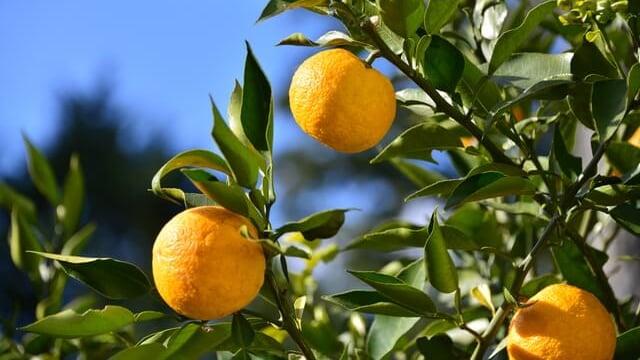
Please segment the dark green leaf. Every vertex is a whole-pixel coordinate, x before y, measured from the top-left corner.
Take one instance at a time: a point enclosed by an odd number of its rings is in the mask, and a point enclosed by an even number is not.
[[[550,285],[555,284],[561,282],[555,274],[548,274],[537,277],[531,279],[527,281],[521,289],[519,293],[522,296],[531,297],[544,288]]]
[[[584,83],[577,83],[569,95],[569,105],[572,112],[583,125],[592,130],[595,130],[595,126],[591,112],[591,104],[592,84]]]
[[[330,302],[352,311],[402,317],[413,317],[420,316],[421,314],[408,309],[393,302],[388,298],[376,291],[353,290],[342,293],[324,297],[324,299]]]
[[[170,360],[193,359],[197,359],[205,353],[214,349],[219,349],[222,344],[231,338],[231,325],[228,323],[217,324],[209,326],[203,326],[197,323],[186,323],[183,327],[172,333],[169,339],[163,341],[167,349],[165,355],[162,359]]]
[[[628,330],[619,335],[618,334],[615,352],[615,360],[635,360],[638,358],[638,354],[640,354],[640,326]]]
[[[624,116],[626,105],[627,86],[625,80],[606,80],[593,83],[593,90],[591,99],[592,105],[592,112],[599,138],[602,143],[607,140],[613,135]]]
[[[489,63],[488,74],[493,74],[498,67],[505,61],[520,47],[524,44],[529,36],[547,16],[551,15],[556,6],[556,1],[551,0],[539,4],[530,10],[523,22],[517,27],[501,34],[496,43]]]
[[[611,210],[609,214],[616,222],[629,231],[636,235],[640,236],[640,206],[637,199],[635,201],[631,201],[617,206]]]
[[[623,173],[629,172],[635,169],[640,163],[640,149],[627,142],[611,141],[606,151],[606,156],[611,165]]]
[[[395,303],[420,314],[434,313],[436,309],[432,300],[421,290],[409,285],[396,277],[380,273],[368,271],[348,271],[362,281],[366,283]]]
[[[206,150],[195,149],[179,153],[168,161],[157,171],[152,180],[152,190],[154,194],[162,198],[173,201],[185,201],[185,195],[181,190],[173,189],[174,191],[162,188],[161,181],[164,176],[174,170],[185,167],[200,167],[220,171],[230,176],[231,172],[227,163],[223,158],[216,154]]]
[[[326,0],[270,0],[265,7],[262,12],[257,22],[262,21],[277,15],[287,10],[291,9],[300,8],[300,7],[314,11],[320,11],[324,7],[328,7],[330,1]]]
[[[87,257],[69,256],[40,252],[33,252],[33,253],[49,259],[57,261],[63,268],[68,275],[84,283],[105,297],[112,299],[123,299],[130,298],[145,294],[150,290],[151,286],[147,277],[137,266],[129,263],[109,258],[95,258]]]
[[[476,64],[465,56],[465,63],[463,75],[457,90],[460,94],[466,107],[475,106],[478,115],[482,116],[486,116],[491,109],[495,107],[497,103],[503,100],[503,91],[493,82],[489,80],[488,75],[481,70]],[[441,2],[449,2],[445,0]]]
[[[418,197],[422,197],[435,195],[439,195],[443,197],[448,197],[453,191],[464,179],[446,179],[434,183],[423,188],[411,194],[405,198],[405,201],[408,201]]]
[[[58,205],[59,201],[58,186],[51,167],[48,161],[40,151],[40,150],[35,147],[25,135],[22,136],[28,152],[28,170],[32,180],[39,192],[46,197],[49,202],[54,205]]]
[[[586,195],[586,199],[599,205],[608,206],[615,206],[620,205],[629,200],[640,199],[640,186],[632,186],[621,184],[612,184],[597,187],[593,189]]]
[[[279,228],[274,231],[277,236],[290,232],[301,232],[305,239],[310,240],[330,238],[336,234],[343,225],[345,218],[345,213],[351,209],[335,209],[316,213],[295,222],[288,223]]]
[[[36,209],[34,204],[31,200],[4,183],[0,181],[0,205],[9,211],[16,210],[23,214],[29,222],[34,223],[37,219]]]
[[[584,40],[581,45],[576,51],[571,62],[571,71],[577,79],[582,80],[591,75],[600,75],[609,78],[617,78],[618,74],[615,66],[609,62],[599,49],[594,43]]]
[[[518,53],[513,55],[497,69],[493,75],[493,79],[502,84],[510,84],[521,89],[529,88],[537,83],[547,79],[571,74],[571,65],[572,53],[553,54],[535,53]]]
[[[59,216],[65,230],[65,234],[70,234],[77,230],[78,225],[82,211],[84,199],[85,186],[84,185],[84,178],[78,156],[74,154],[71,156],[69,168],[64,184],[62,203],[62,210],[57,210]]]
[[[429,0],[424,19],[424,27],[428,34],[437,34],[444,25],[448,23],[457,10],[460,0]]]
[[[537,188],[533,183],[523,177],[513,176],[507,176],[498,172],[486,172],[473,175],[467,178],[458,185],[451,194],[446,204],[446,208],[451,208],[466,202],[481,200],[490,198],[514,195],[531,194],[535,193]]]
[[[503,235],[500,226],[497,221],[494,213],[485,210],[476,204],[467,204],[460,207],[446,219],[446,225],[452,226],[461,231],[474,241],[479,247],[489,247],[498,248],[503,246]]]
[[[561,131],[557,125],[554,129],[553,152],[559,168],[566,177],[571,181],[575,181],[580,173],[582,172],[582,159],[571,154],[565,142]]]
[[[629,70],[627,77],[627,103],[631,103],[636,96],[640,90],[640,63],[635,63]]]
[[[166,348],[162,345],[158,343],[149,343],[127,348],[117,353],[108,359],[111,360],[128,360],[151,359],[161,359],[164,352],[165,352]]]
[[[428,339],[425,337],[421,337],[416,340],[416,345],[421,354],[425,356],[426,359],[432,360],[450,360],[455,359],[453,342],[449,336],[445,334],[440,334]]]
[[[208,172],[198,169],[183,169],[182,171],[193,184],[203,193],[220,205],[232,211],[245,217],[249,217],[249,213],[246,196],[243,188],[236,184],[229,184],[219,181]]]
[[[569,75],[560,75],[534,84],[515,97],[506,101],[498,103],[491,111],[491,121],[494,121],[498,116],[511,109],[514,105],[533,99],[560,99],[565,97],[569,91],[569,86],[573,84],[573,81]]]
[[[238,344],[244,349],[249,347],[252,343],[255,337],[255,332],[248,320],[240,313],[237,313],[233,315],[231,331],[234,341]]]
[[[435,163],[431,156],[431,151],[435,149],[440,150],[454,149],[463,146],[458,136],[452,131],[448,130],[434,122],[424,122],[408,129],[401,134],[382,150],[370,163],[376,163],[397,157],[414,159],[430,161]]]
[[[30,332],[64,338],[72,338],[98,335],[108,333],[117,330],[134,322],[134,315],[128,309],[118,306],[108,305],[100,310],[89,310],[81,314],[79,314],[71,310],[65,310],[56,314],[48,316],[38,321],[20,328],[20,330]]]
[[[77,255],[81,253],[86,246],[91,236],[96,230],[96,225],[93,223],[89,223],[83,227],[70,237],[65,242],[61,251],[61,255]]]
[[[29,273],[33,276],[38,276],[38,268],[40,260],[37,256],[27,253],[27,251],[41,251],[42,247],[32,227],[18,210],[14,209],[11,213],[11,223],[8,236],[9,248],[12,261],[16,267]]]
[[[411,247],[424,247],[428,236],[428,232],[426,228],[401,224],[401,226],[383,229],[377,229],[358,238],[348,245],[346,249],[364,249],[388,252]],[[454,227],[444,225],[440,227],[448,249],[457,250],[471,250],[478,249],[477,244],[465,234]]]
[[[256,152],[242,144],[242,143],[230,129],[225,122],[220,113],[212,98],[211,103],[214,120],[212,135],[216,143],[227,161],[233,177],[238,184],[247,188],[253,188],[257,181],[260,168],[264,168],[264,160]],[[247,129],[243,126],[246,134]],[[243,93],[247,92],[246,87]]]
[[[437,211],[433,211],[429,228],[429,232],[424,249],[425,255],[425,263],[428,274],[428,278],[433,287],[444,293],[450,293],[458,290],[458,277],[457,270],[449,254],[444,237],[437,220]]]
[[[397,34],[403,37],[411,37],[418,29],[422,25],[425,12],[424,0],[376,0],[378,6],[380,10],[380,14],[384,23],[393,31]]]
[[[241,117],[244,133],[256,149],[262,151],[270,151],[272,147],[273,127],[273,104],[271,87],[267,78],[254,55],[248,42],[246,42],[247,53],[244,72],[244,89],[242,99],[242,108]]]
[[[436,35],[432,36],[428,47],[424,55],[423,64],[424,71],[427,77],[436,88],[450,93],[455,90],[464,72],[465,60],[461,52],[453,45],[443,38]]]

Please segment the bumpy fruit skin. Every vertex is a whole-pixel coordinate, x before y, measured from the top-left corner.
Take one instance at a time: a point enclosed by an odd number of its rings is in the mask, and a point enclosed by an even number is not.
[[[249,220],[221,207],[212,206],[190,208],[178,214],[165,224],[158,235],[153,247],[152,270],[157,290],[166,303],[177,312],[193,319],[208,320],[224,317],[243,308],[256,297],[262,285],[265,271],[265,258],[261,245],[241,235],[241,228],[245,226],[249,235],[253,238],[257,237],[257,230]]]
[[[305,60],[296,71],[293,77],[289,91],[290,108],[296,121],[303,131],[318,141],[339,152],[350,153],[362,152],[378,144],[392,125],[396,112],[395,92],[389,79],[345,49],[332,49],[320,52]]]
[[[563,284],[554,284],[543,289],[529,300],[530,306],[519,309],[514,316],[510,324],[509,333],[507,337],[507,349],[510,360],[574,360],[578,359],[601,360],[611,360],[614,354],[616,342],[616,330],[612,320],[607,311],[595,296],[588,292],[574,286]]]

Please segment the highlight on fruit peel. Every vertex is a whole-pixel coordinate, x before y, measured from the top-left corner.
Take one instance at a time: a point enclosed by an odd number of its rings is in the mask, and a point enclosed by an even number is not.
[[[560,360],[578,359],[609,360],[613,358],[616,344],[616,330],[613,322],[607,310],[593,294],[574,286],[563,284],[555,284],[547,287],[536,294],[527,302],[528,306],[518,309],[511,321],[507,338],[507,349],[510,360],[529,360],[533,359]]]
[[[305,60],[294,73],[289,91],[290,108],[294,118],[303,131],[321,143],[337,151],[347,153],[355,153],[367,150],[378,144],[390,129],[396,114],[395,91],[389,79],[365,62],[347,50],[338,48],[319,52]]]
[[[169,307],[181,314],[194,319],[207,320],[221,318],[240,310],[250,303],[257,295],[262,285],[265,271],[265,257],[261,245],[241,235],[243,226],[253,239],[258,235],[256,228],[249,220],[224,208],[216,206],[203,206],[188,209],[178,214],[165,224],[158,235],[153,247],[152,269],[154,281],[159,293]]]

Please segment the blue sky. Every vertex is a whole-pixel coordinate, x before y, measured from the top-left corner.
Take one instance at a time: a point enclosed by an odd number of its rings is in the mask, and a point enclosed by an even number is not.
[[[69,92],[91,92],[101,80],[113,86],[115,103],[131,113],[126,114],[135,121],[125,125],[132,133],[130,140],[133,145],[147,141],[147,129],[158,130],[168,139],[170,149],[175,152],[190,148],[212,146],[209,134],[211,119],[208,97],[211,93],[220,107],[225,109],[235,79],[242,79],[245,53],[245,40],[249,41],[264,70],[270,79],[277,97],[283,95],[295,66],[313,50],[297,47],[274,47],[277,42],[291,33],[301,31],[313,39],[335,23],[305,11],[296,11],[256,24],[266,0],[227,1],[213,0],[197,0],[181,3],[157,1],[125,1],[91,2],[72,0],[60,2],[0,0],[0,129],[0,177],[23,163],[25,158],[21,137],[23,131],[39,146],[44,147],[55,138],[59,95]],[[290,132],[302,139],[301,132],[291,124],[287,109],[277,109],[276,132]]]

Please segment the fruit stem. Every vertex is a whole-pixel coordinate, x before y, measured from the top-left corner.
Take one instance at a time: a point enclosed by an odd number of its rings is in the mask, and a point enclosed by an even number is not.
[[[295,343],[296,343],[307,360],[316,360],[315,355],[305,340],[300,327],[296,318],[295,311],[291,302],[287,295],[287,289],[280,287],[273,271],[270,268],[266,273],[266,278],[269,286],[275,298],[277,307],[279,308],[282,318],[282,327],[289,335]]]

